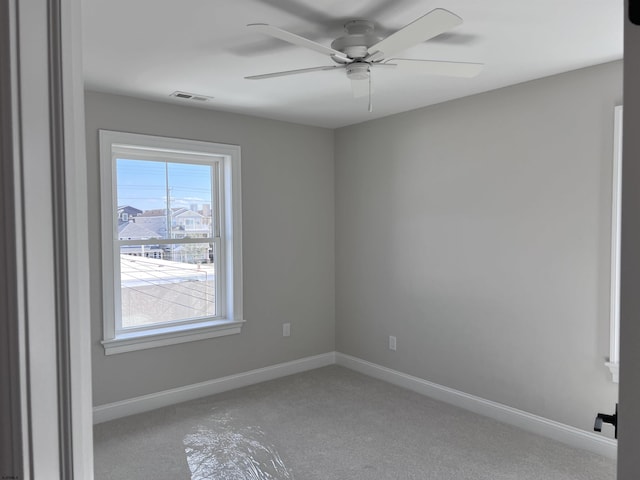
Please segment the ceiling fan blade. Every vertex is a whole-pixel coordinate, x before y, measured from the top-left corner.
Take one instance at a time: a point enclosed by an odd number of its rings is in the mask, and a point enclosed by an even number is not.
[[[344,66],[337,65],[333,66],[329,66],[315,67],[300,69],[285,71],[256,75],[244,77],[246,79],[252,80],[256,80],[272,78],[305,73],[319,71],[339,69],[344,68]]]
[[[420,74],[441,75],[446,76],[470,78],[474,77],[480,73],[484,66],[484,64],[479,63],[458,62],[427,60],[411,59],[391,59],[390,61],[404,72],[410,72]]]
[[[378,61],[384,58],[388,58],[398,52],[441,34],[462,23],[462,19],[453,13],[441,8],[437,8],[426,14],[375,44],[368,49],[369,56],[364,60],[369,61]]]
[[[348,60],[348,57],[343,53],[337,50],[330,48],[308,39],[279,28],[263,23],[255,23],[246,25],[254,30],[269,36],[280,39],[289,43],[309,49],[344,60]]]
[[[384,63],[371,63],[369,67],[370,69],[374,68],[377,69],[381,68],[386,69],[392,69],[398,67],[395,63],[395,59],[391,59]]]
[[[370,85],[368,79],[362,79],[356,80],[352,79],[351,84],[353,96],[354,98],[358,98],[365,97],[369,95],[369,91]]]

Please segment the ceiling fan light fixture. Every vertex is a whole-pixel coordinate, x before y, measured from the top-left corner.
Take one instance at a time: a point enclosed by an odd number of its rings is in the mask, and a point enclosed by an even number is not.
[[[370,65],[365,62],[355,62],[346,66],[346,70],[347,76],[350,80],[365,80],[369,79],[370,73]]]

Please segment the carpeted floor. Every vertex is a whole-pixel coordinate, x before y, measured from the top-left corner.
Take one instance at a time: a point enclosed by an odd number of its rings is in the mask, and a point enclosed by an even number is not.
[[[332,366],[97,425],[94,430],[95,480],[176,480],[180,479],[255,480],[366,480],[389,479],[480,480],[615,480],[615,462],[477,415],[337,366]]]

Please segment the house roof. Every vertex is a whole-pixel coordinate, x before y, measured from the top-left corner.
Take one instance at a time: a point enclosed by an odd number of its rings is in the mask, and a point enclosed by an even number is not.
[[[196,211],[191,210],[186,208],[180,208],[182,209],[178,209],[173,212],[174,217],[181,216],[199,217],[203,217],[203,215]]]
[[[162,236],[158,233],[150,229],[143,225],[137,224],[139,223],[130,222],[120,226],[118,229],[118,235],[120,239],[141,239],[159,238]]]
[[[146,210],[141,213],[136,217],[151,217],[166,216],[166,209],[149,209],[151,210]]]
[[[165,237],[167,230],[167,220],[165,216],[151,216],[147,217],[141,216],[136,216],[135,219],[135,223],[141,226],[154,232],[156,236],[163,238]]]
[[[117,211],[119,212],[124,210],[135,211],[139,213],[142,213],[142,210],[132,206],[128,205],[122,205],[117,207]]]

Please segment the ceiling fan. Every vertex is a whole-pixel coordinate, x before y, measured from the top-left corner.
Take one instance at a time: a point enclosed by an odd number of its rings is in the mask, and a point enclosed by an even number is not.
[[[470,78],[475,76],[482,70],[483,64],[477,63],[395,58],[394,55],[412,46],[437,36],[462,23],[462,18],[444,9],[437,8],[384,38],[376,34],[373,23],[365,20],[353,20],[344,25],[346,35],[337,38],[328,47],[280,28],[263,23],[254,23],[247,26],[258,32],[329,56],[337,65],[322,66],[277,72],[245,77],[246,79],[257,80],[320,71],[341,69],[346,71],[346,75],[350,79],[354,97],[369,96],[369,111],[372,111],[371,94],[371,69],[388,68],[386,69],[401,68],[405,71],[416,74],[431,74]]]

